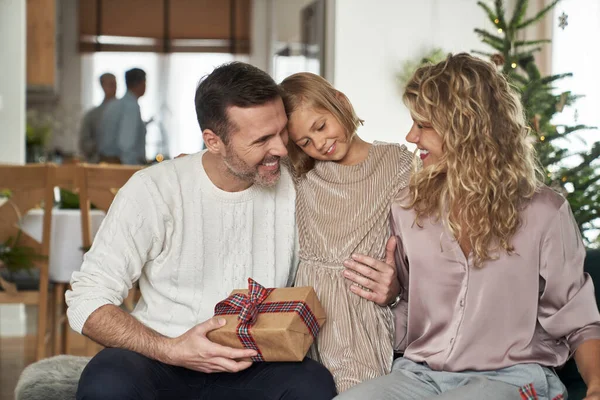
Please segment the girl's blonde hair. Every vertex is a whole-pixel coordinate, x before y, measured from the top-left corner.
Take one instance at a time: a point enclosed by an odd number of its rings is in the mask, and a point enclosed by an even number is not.
[[[284,79],[280,85],[283,90],[283,100],[287,116],[290,118],[291,114],[302,107],[309,107],[313,109],[331,113],[345,129],[348,141],[352,140],[359,125],[363,124],[363,120],[359,119],[347,97],[341,92],[337,90],[326,80],[318,75],[304,72],[294,74]],[[314,160],[305,153],[291,139],[287,146],[290,160],[297,175],[302,175],[314,168]]]
[[[515,250],[510,241],[521,224],[519,212],[524,202],[532,197],[543,183],[543,176],[535,155],[519,97],[511,88],[505,78],[492,64],[464,53],[450,56],[443,62],[419,68],[407,84],[403,99],[416,122],[428,122],[442,138],[443,154],[439,162],[414,173],[410,182],[407,208],[413,208],[416,214],[416,223],[420,225],[424,217],[441,218],[457,240],[467,240],[473,250],[475,267],[481,267],[485,261],[497,258],[498,252],[503,250],[510,254]]]

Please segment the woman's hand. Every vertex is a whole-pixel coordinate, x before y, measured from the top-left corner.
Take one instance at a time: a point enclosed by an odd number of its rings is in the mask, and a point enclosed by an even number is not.
[[[578,346],[574,357],[579,371],[587,386],[587,393],[584,400],[600,400],[600,339],[591,339],[584,342]]]
[[[352,260],[346,260],[343,265],[347,268],[344,272],[344,277],[356,284],[351,286],[350,290],[354,293],[381,306],[386,306],[392,302],[400,293],[401,287],[397,276],[397,272],[394,255],[396,247],[396,238],[391,236],[386,245],[386,254],[385,261],[381,261],[365,255],[356,254],[352,256]]]
[[[588,389],[587,394],[584,400],[600,400],[600,388],[594,388],[596,389],[589,390]]]

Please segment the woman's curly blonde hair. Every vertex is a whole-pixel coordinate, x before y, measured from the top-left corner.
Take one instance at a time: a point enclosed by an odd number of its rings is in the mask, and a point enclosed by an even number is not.
[[[523,204],[535,194],[542,185],[543,175],[537,161],[519,98],[505,78],[492,64],[464,53],[449,56],[444,62],[419,68],[406,86],[403,98],[415,121],[429,123],[442,138],[443,154],[439,162],[415,172],[410,180],[407,208],[413,208],[416,214],[416,223],[420,226],[424,217],[431,217],[444,222],[456,239],[470,242],[476,268],[482,266],[488,260],[497,258],[499,251],[514,252],[511,239],[521,224],[519,212]]]

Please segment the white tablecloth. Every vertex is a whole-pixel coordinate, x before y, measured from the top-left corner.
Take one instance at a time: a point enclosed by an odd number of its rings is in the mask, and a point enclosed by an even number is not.
[[[51,236],[51,243],[49,265],[49,276],[51,281],[66,283],[70,282],[71,276],[73,272],[79,270],[83,259],[81,224],[80,210],[69,210],[55,209],[53,212]],[[23,217],[22,224],[22,230],[36,240],[41,241],[42,237],[43,223],[43,210],[32,210]],[[91,219],[92,237],[95,235],[104,217],[104,212],[97,210],[91,210]]]

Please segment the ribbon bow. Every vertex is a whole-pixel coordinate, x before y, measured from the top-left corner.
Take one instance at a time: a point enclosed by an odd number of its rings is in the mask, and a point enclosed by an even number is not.
[[[238,318],[240,322],[249,325],[253,325],[255,322],[259,312],[259,305],[263,303],[273,290],[265,288],[254,280],[250,278],[248,279],[249,289],[249,294],[243,294],[239,293],[232,296],[223,302],[225,307],[227,306],[239,311]]]
[[[319,329],[319,325],[314,315],[306,303],[300,301],[264,302],[274,289],[272,288],[265,288],[250,278],[248,279],[249,289],[248,294],[239,293],[235,294],[220,302],[215,307],[215,315],[229,315],[238,314],[239,324],[237,328],[237,335],[240,341],[245,348],[257,350],[257,355],[251,359],[254,361],[264,361],[262,354],[250,332],[250,328],[255,322],[259,313],[277,313],[294,312],[298,314],[306,325],[311,335],[316,339]]]

